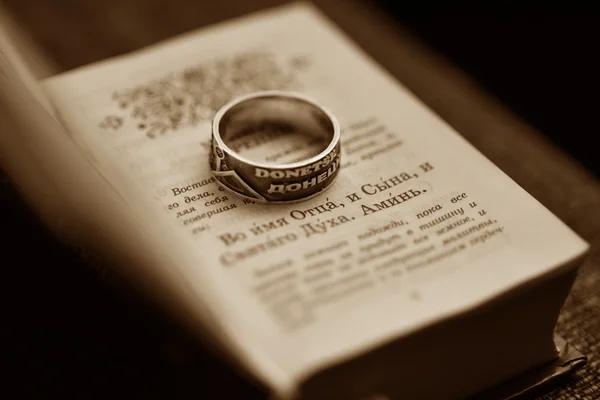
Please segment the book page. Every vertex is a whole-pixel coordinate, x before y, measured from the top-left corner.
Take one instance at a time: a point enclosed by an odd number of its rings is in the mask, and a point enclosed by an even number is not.
[[[139,190],[163,209],[159,215],[145,215],[149,219],[169,219],[178,226],[177,235],[197,261],[198,288],[211,278],[213,296],[219,299],[220,315],[231,331],[252,348],[251,355],[280,373],[274,384],[282,392],[291,388],[295,381],[325,364],[365,351],[382,342],[483,303],[500,294],[573,261],[587,249],[586,244],[387,73],[311,6],[299,4],[266,11],[194,32],[141,51],[69,72],[48,80],[44,86],[70,127],[74,138],[114,180],[123,198]],[[270,89],[291,90],[309,95],[333,111],[341,123],[342,168],[332,188],[317,198],[291,205],[260,205],[223,191],[212,178],[208,163],[212,117],[223,104],[241,94]],[[303,147],[281,142],[269,152],[254,152],[273,163],[303,155]],[[250,150],[269,138],[268,132],[245,143]]]

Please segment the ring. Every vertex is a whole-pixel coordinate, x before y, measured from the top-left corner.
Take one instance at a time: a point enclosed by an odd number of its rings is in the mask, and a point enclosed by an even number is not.
[[[338,173],[341,159],[340,146],[340,128],[336,117],[330,112],[308,97],[300,94],[282,91],[263,91],[240,97],[222,107],[215,115],[212,126],[212,149],[209,160],[212,173],[217,182],[227,189],[244,198],[261,203],[292,203],[306,200],[321,193],[332,185]],[[311,157],[290,163],[274,164],[250,160],[232,149],[236,141],[243,139],[245,135],[261,131],[271,131],[276,136],[291,132],[307,135],[319,143],[327,143],[319,153]]]

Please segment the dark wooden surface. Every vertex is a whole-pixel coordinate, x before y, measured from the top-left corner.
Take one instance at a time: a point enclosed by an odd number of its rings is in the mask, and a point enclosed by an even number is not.
[[[98,398],[134,396],[156,398],[262,398],[262,393],[179,334],[170,322],[141,300],[129,296],[117,286],[104,283],[102,276],[85,258],[57,242],[40,224],[23,203],[6,177],[0,186],[0,232],[7,261],[2,261],[7,296],[5,325],[11,335],[5,342],[9,357],[1,357],[12,372],[8,377],[22,393],[53,394],[60,393],[70,397]],[[594,176],[543,135],[502,106],[497,99],[484,92],[474,80],[423,45],[398,24],[398,19],[377,10],[371,2],[325,0],[316,2],[369,53],[517,182],[593,245],[593,250],[578,279],[560,318],[558,332],[590,357],[588,367],[559,386],[539,395],[545,399],[600,399],[600,187]],[[205,2],[194,0],[5,0],[8,9],[45,51],[58,72],[133,50],[183,32],[278,3],[274,0]],[[406,21],[418,32],[414,18]],[[595,125],[589,125],[591,132],[597,132]],[[207,395],[211,391],[218,391],[218,396]],[[568,78],[557,76],[558,83]],[[577,118],[572,108],[570,117]],[[452,51],[445,54],[452,59]]]

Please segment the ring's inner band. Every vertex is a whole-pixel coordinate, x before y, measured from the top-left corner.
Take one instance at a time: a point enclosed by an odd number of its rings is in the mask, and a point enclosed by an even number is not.
[[[320,153],[331,143],[334,135],[334,125],[328,115],[318,107],[301,99],[276,96],[264,96],[250,99],[234,106],[225,113],[219,123],[218,129],[222,140],[230,149],[255,161],[279,164],[292,162],[307,159]]]

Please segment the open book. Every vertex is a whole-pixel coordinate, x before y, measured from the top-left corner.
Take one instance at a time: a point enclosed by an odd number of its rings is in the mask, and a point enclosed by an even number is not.
[[[6,36],[1,39],[2,123],[7,129],[0,139],[0,152],[6,169],[44,219],[60,233],[105,255],[122,273],[141,286],[238,367],[266,385],[279,399],[360,399],[379,394],[395,398],[464,398],[552,360],[558,355],[552,329],[588,245],[494,165],[366,55],[316,9],[306,4],[294,4],[226,22],[140,51],[56,76],[37,84]],[[293,205],[258,205],[223,192],[211,176],[208,163],[211,118],[219,107],[238,95],[271,88],[307,93],[334,112],[342,125],[342,168],[333,188],[319,197]],[[296,156],[304,150],[282,143],[268,158]]]

